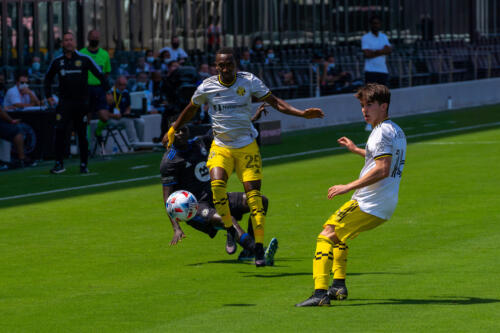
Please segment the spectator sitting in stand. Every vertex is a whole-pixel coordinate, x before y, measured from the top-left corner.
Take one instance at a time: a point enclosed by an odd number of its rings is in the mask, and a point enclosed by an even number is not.
[[[130,76],[129,67],[128,59],[124,57],[120,59],[120,62],[117,72],[119,76]]]
[[[30,79],[39,81],[43,80],[44,74],[41,70],[41,58],[38,56],[34,56],[32,59],[31,65],[29,69],[28,70],[28,76]]]
[[[109,108],[106,121],[106,124],[117,126],[122,126],[125,128],[129,142],[133,145],[138,142],[143,140],[144,132],[144,120],[141,118],[135,118],[131,116],[131,110],[130,103],[131,105],[130,95],[126,88],[127,86],[127,79],[125,76],[121,76],[116,79],[114,87],[109,91],[106,97]],[[99,136],[96,130],[96,136]]]
[[[24,149],[24,136],[19,126],[20,120],[18,119],[13,119],[4,111],[0,107],[0,139],[12,142],[16,149],[18,156],[18,160],[13,164],[14,168],[21,167],[25,167],[35,164],[25,156]]]
[[[351,83],[351,78],[349,73],[342,70],[341,66],[335,63],[335,58],[331,54],[324,63],[324,66],[322,74],[321,83],[322,89],[325,94],[329,94],[337,92],[341,92],[346,89],[350,87]]]
[[[154,53],[153,50],[148,49],[147,51],[146,49],[145,56],[146,61],[152,68],[155,61]]]
[[[152,67],[147,61],[146,63],[146,58],[143,56],[142,56],[137,59],[136,69],[135,67],[135,74],[143,73],[144,72],[148,74],[152,71]]]
[[[283,85],[288,86],[296,85],[295,79],[293,73],[293,72],[289,71],[284,71],[280,72],[280,74],[282,81]]]
[[[151,82],[150,82],[148,73],[144,72],[139,72],[136,77],[136,81],[135,85],[131,88],[131,92],[138,92],[143,91],[146,93],[147,103],[147,113],[158,113],[158,111],[152,105],[153,100],[153,96],[152,91],[148,88],[152,86]]]
[[[243,70],[248,70],[248,66],[250,65],[251,61],[250,51],[248,50],[244,50],[241,55],[240,62],[240,69]]]
[[[264,62],[265,56],[263,46],[263,42],[261,37],[256,37],[253,42],[252,47],[250,51],[251,58],[251,62],[256,63],[260,63]]]
[[[6,94],[3,105],[5,110],[21,109],[26,107],[33,106],[37,106],[41,104],[39,100],[33,91],[29,89],[29,85],[28,76],[23,73],[21,74],[17,74],[16,79],[16,85],[9,89]]]
[[[161,53],[166,50],[168,50],[170,54],[172,59],[177,61],[181,64],[183,64],[188,57],[187,53],[180,47],[180,44],[178,36],[172,36],[171,41],[171,47],[165,47],[160,50],[160,54]]]
[[[209,65],[209,72],[210,76],[218,75],[217,69],[215,65],[216,64],[213,64]]]
[[[203,63],[199,65],[198,72],[199,78],[198,84],[199,84],[205,79],[211,76],[209,72],[209,67],[207,63]]]
[[[168,70],[168,64],[173,61],[175,61],[175,60],[171,55],[170,51],[167,49],[166,49],[162,51],[161,50],[157,64],[156,69],[160,69],[163,73],[166,73]]]
[[[278,59],[275,56],[274,50],[272,48],[268,48],[266,52],[266,57],[264,61],[265,64],[268,65],[275,65],[278,63]]]
[[[152,104],[159,112],[163,112],[168,103],[166,95],[166,86],[164,81],[162,78],[161,71],[157,70],[151,73],[151,80],[148,86],[148,90],[152,91]]]

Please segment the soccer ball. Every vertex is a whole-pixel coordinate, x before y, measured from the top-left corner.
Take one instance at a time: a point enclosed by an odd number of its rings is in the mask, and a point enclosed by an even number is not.
[[[179,190],[171,194],[168,198],[166,204],[166,210],[170,217],[177,222],[188,221],[193,218],[196,214],[198,209],[198,203],[196,198],[193,194],[188,191],[183,190]]]

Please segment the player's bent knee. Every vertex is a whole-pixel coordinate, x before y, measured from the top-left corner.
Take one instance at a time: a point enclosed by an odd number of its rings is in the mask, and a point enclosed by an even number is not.
[[[324,227],[320,234],[326,237],[327,237],[335,243],[339,242],[339,240],[335,232],[335,227],[332,225],[328,225]]]

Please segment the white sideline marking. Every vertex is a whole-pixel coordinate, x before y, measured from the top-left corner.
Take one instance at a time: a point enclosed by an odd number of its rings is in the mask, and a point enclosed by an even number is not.
[[[158,178],[160,175],[154,175],[152,176],[148,176],[136,178],[113,181],[95,184],[85,185],[73,187],[59,189],[41,192],[24,194],[6,197],[0,197],[0,201],[23,198],[70,191],[82,189],[93,188],[111,185]],[[413,138],[429,136],[438,134],[458,132],[473,129],[491,127],[500,125],[500,122],[493,122],[495,123],[490,123],[457,128],[424,133],[409,135],[406,138]],[[335,150],[346,149],[343,147],[332,147],[330,148],[326,148],[297,153],[280,155],[261,159],[267,161],[312,154],[320,152],[335,151]],[[365,144],[358,144],[359,147]]]
[[[134,170],[146,168],[150,166],[151,165],[138,165],[136,166],[130,167],[131,170]]]
[[[130,179],[128,179],[106,182],[102,183],[79,186],[59,189],[46,191],[43,192],[31,193],[0,198],[0,201],[30,197],[56,193],[90,188],[99,187],[116,184],[138,181],[151,179],[160,177],[158,174],[153,176],[148,176]]]

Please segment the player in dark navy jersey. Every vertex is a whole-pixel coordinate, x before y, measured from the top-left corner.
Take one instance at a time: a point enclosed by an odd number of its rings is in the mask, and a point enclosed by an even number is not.
[[[160,167],[164,201],[165,202],[170,194],[178,190],[186,190],[194,194],[199,204],[197,215],[186,223],[192,227],[207,234],[213,239],[219,230],[224,229],[228,230],[228,241],[226,245],[226,251],[231,255],[237,250],[233,238],[248,252],[253,252],[255,244],[252,236],[244,231],[236,221],[241,219],[244,214],[250,212],[244,193],[240,192],[232,192],[228,194],[229,205],[233,221],[233,227],[226,229],[214,207],[211,188],[209,171],[206,165],[208,151],[207,147],[214,140],[210,134],[189,140],[189,129],[184,126],[176,132],[174,143],[164,154]],[[177,244],[185,235],[179,224],[170,218],[174,232],[171,245]],[[268,264],[273,265],[274,253],[267,258]],[[264,206],[267,213],[268,202],[267,198],[263,196]]]
[[[57,174],[65,171],[63,163],[63,159],[68,146],[71,122],[78,136],[80,155],[80,169],[81,173],[88,173],[87,163],[88,161],[88,145],[86,133],[88,106],[89,101],[88,96],[88,73],[89,71],[97,77],[103,85],[104,91],[108,90],[106,78],[96,63],[88,56],[80,53],[75,50],[75,43],[73,34],[69,31],[63,35],[63,54],[53,60],[48,69],[44,79],[45,96],[50,105],[54,107],[55,103],[52,93],[51,85],[55,76],[58,75],[59,87],[57,94],[60,100],[56,110],[55,139],[55,143],[56,163],[51,172]]]

